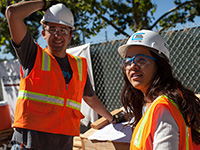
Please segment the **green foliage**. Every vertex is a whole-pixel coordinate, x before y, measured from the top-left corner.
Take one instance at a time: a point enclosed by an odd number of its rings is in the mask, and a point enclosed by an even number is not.
[[[128,37],[132,33],[126,33],[125,30],[129,28],[134,32],[141,29],[151,29],[160,27],[164,29],[175,26],[178,23],[185,23],[189,21],[193,22],[195,16],[200,16],[200,4],[199,0],[184,1],[178,0],[174,0],[176,7],[162,15],[155,22],[154,14],[156,11],[157,5],[151,0],[88,0],[58,0],[65,3],[67,7],[71,9],[74,15],[75,19],[75,25],[76,29],[74,32],[73,39],[70,44],[75,45],[83,43],[85,37],[91,38],[99,33],[101,29],[105,28],[110,24],[115,30],[115,35],[123,34]],[[18,0],[1,0],[0,3],[0,51],[6,53],[11,52],[15,57],[15,54],[12,50],[10,42],[10,36],[6,20],[4,15],[6,6],[20,1]],[[40,24],[39,22],[42,17],[42,13],[38,11],[25,19],[25,22],[29,28],[35,40],[39,39],[40,33],[39,29]]]
[[[165,13],[168,15],[162,17],[157,21],[159,21],[159,25],[164,29],[171,27],[175,27],[177,23],[179,23],[183,24],[187,22],[194,22],[194,18],[197,16],[200,16],[200,1],[198,0],[185,1],[183,2],[180,0],[175,0],[174,2],[176,6],[176,7],[171,10],[171,11]]]
[[[10,51],[13,52],[15,51],[12,51],[12,48],[10,44],[10,37],[9,30],[7,26],[7,22],[4,15],[7,3],[6,1],[2,0],[0,3],[0,51],[4,51],[2,52],[7,53]]]
[[[18,2],[21,0],[3,0],[1,1],[0,2],[0,21],[0,51],[5,54],[10,52],[14,57],[15,59],[16,57],[16,55],[12,47],[11,42],[11,38],[8,26],[7,21],[5,17],[5,11],[7,6]],[[42,16],[41,12],[39,13],[35,13],[31,15],[25,19],[25,22],[32,34],[33,38],[37,40],[39,37],[39,32],[38,28],[40,27],[40,23],[39,22]]]

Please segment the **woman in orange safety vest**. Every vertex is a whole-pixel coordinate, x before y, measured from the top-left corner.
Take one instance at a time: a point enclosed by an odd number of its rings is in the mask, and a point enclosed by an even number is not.
[[[199,98],[195,96],[194,92],[184,87],[172,74],[172,69],[169,63],[169,53],[168,46],[164,39],[158,34],[149,30],[142,30],[133,34],[129,39],[126,44],[119,47],[118,51],[123,59],[123,66],[122,70],[125,81],[121,96],[121,100],[124,107],[132,119],[133,133],[130,146],[130,150],[200,150],[200,102]],[[147,108],[145,113],[142,112],[146,106]]]

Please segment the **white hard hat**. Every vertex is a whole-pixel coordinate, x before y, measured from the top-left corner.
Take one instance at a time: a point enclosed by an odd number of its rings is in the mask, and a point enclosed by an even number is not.
[[[133,34],[128,40],[126,44],[119,47],[118,50],[118,51],[122,58],[125,58],[126,56],[127,50],[129,46],[143,46],[149,48],[154,52],[156,52],[160,56],[168,59],[169,61],[169,52],[168,45],[164,39],[157,33],[153,31],[149,30],[142,30]]]
[[[49,22],[61,24],[71,27],[73,31],[75,29],[74,24],[74,18],[72,13],[64,4],[60,3],[55,5],[54,5],[47,9],[43,17],[40,22],[41,22],[42,25],[45,22]]]

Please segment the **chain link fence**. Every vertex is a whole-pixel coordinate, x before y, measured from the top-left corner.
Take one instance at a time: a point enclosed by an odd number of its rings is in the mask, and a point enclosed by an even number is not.
[[[127,39],[119,40],[97,44],[90,45],[91,56],[93,71],[95,86],[96,93],[99,98],[103,103],[108,110],[111,111],[121,107],[120,96],[123,85],[122,70],[121,72],[122,64],[122,59],[117,51],[118,47],[126,43]],[[171,30],[166,31],[161,34],[167,41],[169,45],[170,49],[170,62],[173,68],[173,72],[176,78],[181,81],[183,85],[195,91],[195,93],[200,93],[200,66],[199,68],[200,60],[200,27],[195,27],[193,28],[187,28],[176,30],[171,29]]]

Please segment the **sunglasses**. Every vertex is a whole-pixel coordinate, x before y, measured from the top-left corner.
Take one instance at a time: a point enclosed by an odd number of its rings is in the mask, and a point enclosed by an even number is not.
[[[45,30],[49,32],[49,33],[53,35],[57,34],[64,35],[68,35],[70,33],[70,29],[64,27],[60,27],[58,28],[54,26],[49,26],[49,25],[45,27]]]
[[[133,63],[138,66],[141,67],[143,67],[151,63],[149,59],[153,60],[155,61],[156,59],[150,56],[145,55],[141,54],[140,54],[138,55],[137,55],[131,58],[125,58],[123,61],[123,67],[126,69],[130,69],[130,68]]]

